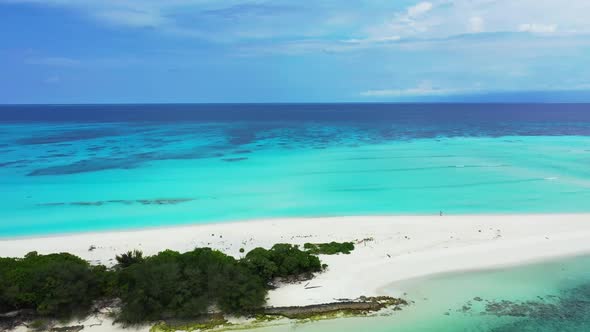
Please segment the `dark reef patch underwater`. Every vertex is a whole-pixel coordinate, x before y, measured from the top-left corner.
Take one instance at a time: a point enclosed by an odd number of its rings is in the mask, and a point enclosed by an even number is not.
[[[533,300],[490,300],[478,297],[466,302],[462,307],[457,309],[453,312],[446,312],[445,315],[465,315],[475,317],[493,316],[500,319],[505,318],[513,318],[517,320],[501,324],[499,326],[483,329],[481,331],[498,332],[557,331],[588,331],[590,327],[590,280],[588,283],[569,289],[563,290],[557,295],[538,296]]]
[[[558,298],[553,297],[545,298],[540,297],[538,301],[514,302],[507,301],[487,303],[485,314],[500,316],[525,317],[524,319],[516,322],[510,323],[493,329],[489,332],[494,332],[563,331],[590,331],[590,282],[578,287],[564,291]]]
[[[106,170],[135,168],[151,161],[214,158],[218,155],[251,153],[270,148],[293,149],[308,148],[323,149],[327,146],[346,146],[357,147],[361,144],[380,144],[393,141],[447,137],[556,136],[573,135],[590,136],[590,106],[583,104],[551,105],[543,104],[259,104],[164,105],[61,105],[0,106],[0,124],[28,124],[4,134],[7,146],[25,146],[39,145],[43,148],[52,146],[62,152],[76,143],[76,153],[86,152],[86,159],[71,158],[71,154],[64,153],[47,156],[46,160],[61,160],[60,164],[30,169],[28,176],[63,175]],[[20,165],[18,160],[1,161],[4,167]],[[247,160],[237,157],[221,159],[229,162]],[[110,153],[100,154],[105,148],[111,148]],[[181,144],[192,141],[199,144]],[[87,142],[100,143],[93,146]]]
[[[268,218],[350,215],[456,213],[499,213],[590,212],[590,168],[590,104],[380,104],[201,104],[197,105],[50,105],[0,106],[0,208],[4,222],[0,222],[0,237]],[[180,204],[113,204],[159,198],[199,198]],[[52,203],[67,203],[56,208]]]

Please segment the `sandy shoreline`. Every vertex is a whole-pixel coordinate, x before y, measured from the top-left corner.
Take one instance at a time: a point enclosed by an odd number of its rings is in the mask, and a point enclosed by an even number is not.
[[[130,231],[87,233],[31,238],[1,239],[0,244],[0,256],[22,256],[33,249],[41,253],[68,252],[78,255],[94,263],[112,265],[116,254],[137,248],[149,255],[165,249],[184,251],[206,246],[221,250],[236,257],[240,257],[239,248],[244,248],[246,252],[256,247],[268,247],[279,242],[299,244],[307,242],[358,241],[357,248],[351,255],[321,256],[322,260],[329,265],[329,269],[312,280],[308,286],[320,286],[312,289],[304,289],[307,283],[286,285],[270,292],[268,304],[274,306],[305,305],[332,302],[336,299],[381,295],[397,281],[455,271],[485,269],[590,253],[590,214],[549,214],[545,215],[506,215],[414,216],[300,218],[171,227]]]

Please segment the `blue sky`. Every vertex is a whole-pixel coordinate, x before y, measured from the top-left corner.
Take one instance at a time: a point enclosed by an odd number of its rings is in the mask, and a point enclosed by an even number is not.
[[[384,0],[245,1],[227,0],[0,0],[0,103],[104,103],[135,102],[346,102],[499,100],[544,101],[590,101],[590,0],[434,0],[430,1]]]

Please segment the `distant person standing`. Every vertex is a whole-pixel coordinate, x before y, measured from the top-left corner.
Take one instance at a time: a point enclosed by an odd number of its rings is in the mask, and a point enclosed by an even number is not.
[[[443,216],[443,211],[439,211],[439,216]]]

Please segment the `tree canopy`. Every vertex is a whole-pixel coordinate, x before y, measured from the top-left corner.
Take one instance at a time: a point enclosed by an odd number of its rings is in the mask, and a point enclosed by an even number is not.
[[[198,248],[184,253],[168,250],[146,257],[139,251],[132,251],[116,256],[118,264],[110,270],[103,265],[94,266],[76,256],[67,253],[44,255],[32,252],[21,258],[0,258],[0,313],[23,309],[34,310],[38,315],[61,318],[87,313],[94,302],[100,299],[119,298],[121,305],[119,320],[128,323],[137,323],[162,319],[196,317],[214,307],[225,313],[240,314],[254,313],[265,304],[269,282],[276,278],[292,278],[321,271],[322,265],[318,257],[291,244],[276,244],[271,249],[257,248],[247,253],[244,258],[238,260],[219,251],[208,248]]]
[[[0,258],[0,307],[2,311],[24,309],[33,309],[41,315],[48,315],[62,317],[88,309],[94,300],[104,294],[104,279],[106,275],[104,269],[92,267],[85,261],[78,257],[67,253],[44,255],[39,255],[35,252],[31,252],[21,259],[13,258]]]
[[[318,257],[304,251],[301,251],[298,246],[289,244],[275,244],[271,249],[257,248],[247,253],[243,261],[249,269],[263,278],[268,282],[275,278],[286,278],[322,271],[322,264]]]
[[[349,254],[355,249],[354,242],[345,242],[339,243],[334,241],[329,243],[304,243],[304,249],[310,253],[316,255],[322,254],[327,255],[333,255],[341,253],[345,254]]]
[[[120,274],[120,284],[122,305],[121,320],[128,322],[135,322],[165,318],[186,318],[205,313],[209,307],[215,305],[225,312],[232,313],[246,313],[261,307],[265,302],[266,292],[263,281],[260,277],[241,266],[237,260],[220,252],[207,248],[199,248],[183,254],[172,251],[165,251],[147,258],[144,262],[132,265],[122,270]]]

